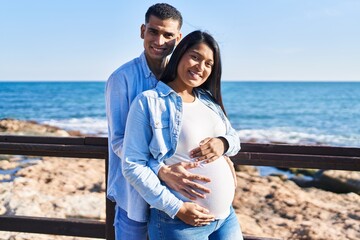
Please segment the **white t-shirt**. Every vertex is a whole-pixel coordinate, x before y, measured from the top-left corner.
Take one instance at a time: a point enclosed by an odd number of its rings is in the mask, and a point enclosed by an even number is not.
[[[217,137],[226,134],[226,127],[220,116],[196,98],[194,102],[190,103],[183,103],[183,112],[182,125],[180,133],[178,145],[175,154],[170,158],[165,161],[165,164],[170,165],[181,162],[190,162],[194,160],[189,157],[191,150],[199,146],[200,141],[201,141],[207,137]],[[201,166],[197,168],[188,170],[193,173],[208,176],[212,181],[208,183],[199,182],[211,190],[211,193],[207,194],[205,199],[197,198],[194,202],[206,208],[218,219],[223,219],[227,217],[234,197],[235,190],[233,177],[229,165],[223,157],[220,158],[208,164],[201,164]],[[184,201],[191,201],[187,198],[186,198],[176,191],[172,190],[175,195]]]

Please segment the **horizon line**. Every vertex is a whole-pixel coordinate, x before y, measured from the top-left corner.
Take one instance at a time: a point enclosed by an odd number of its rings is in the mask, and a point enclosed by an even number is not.
[[[247,80],[243,79],[235,80],[224,80],[226,79],[220,81],[225,82],[360,82],[360,78],[359,80],[305,80],[301,79],[283,80],[273,80],[275,79],[269,80],[260,79],[254,80]],[[10,80],[0,79],[0,82],[106,82],[107,80],[60,80],[62,79],[54,80],[43,80],[45,79],[37,80],[32,79],[16,80]]]

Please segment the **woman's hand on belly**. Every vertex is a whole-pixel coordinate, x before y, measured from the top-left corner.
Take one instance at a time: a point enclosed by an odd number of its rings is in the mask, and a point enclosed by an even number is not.
[[[225,153],[228,148],[228,143],[226,139],[221,137],[209,138],[209,137],[204,139],[199,143],[199,147],[196,148],[190,151],[190,156],[191,158],[195,158],[195,161],[202,161],[205,163],[209,163],[216,160],[217,159]]]
[[[215,220],[215,218],[213,215],[209,214],[209,211],[205,208],[204,208],[197,204],[192,202],[184,202],[182,206],[176,215],[179,219],[188,224],[194,226],[202,226],[210,224],[211,222]]]

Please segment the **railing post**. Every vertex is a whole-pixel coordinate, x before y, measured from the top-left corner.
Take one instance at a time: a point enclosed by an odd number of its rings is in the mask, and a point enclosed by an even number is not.
[[[114,223],[115,211],[115,206],[114,202],[113,202],[107,198],[107,192],[108,174],[109,158],[109,154],[107,153],[105,160],[105,172],[106,190],[105,194],[106,202],[106,240],[115,240],[115,235],[113,223]]]

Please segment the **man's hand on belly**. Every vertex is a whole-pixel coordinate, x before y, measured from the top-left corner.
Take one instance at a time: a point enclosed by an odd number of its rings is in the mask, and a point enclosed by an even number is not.
[[[194,200],[198,197],[201,198],[205,198],[205,194],[210,192],[210,190],[199,183],[193,181],[200,181],[206,183],[211,181],[209,178],[201,175],[189,173],[188,169],[194,168],[199,166],[199,163],[193,162],[181,162],[176,164],[170,165],[166,165],[160,168],[158,173],[158,177],[164,182],[165,182],[168,187],[178,192],[188,199]]]

